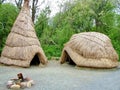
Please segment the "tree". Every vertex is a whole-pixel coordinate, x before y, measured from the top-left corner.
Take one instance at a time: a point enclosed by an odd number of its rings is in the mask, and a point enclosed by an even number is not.
[[[78,1],[66,2],[64,7],[63,5],[63,9],[62,13],[58,13],[56,16],[55,18],[54,16],[54,21],[53,23],[58,26],[60,27],[64,27],[62,26],[69,24],[69,27],[70,25],[72,29],[75,30],[76,33],[83,31],[89,31],[91,28],[93,23],[91,19],[92,13],[90,9],[89,8],[89,3],[81,0],[79,2],[79,0]],[[58,17],[59,16],[61,17]]]
[[[71,0],[73,1],[69,1],[64,4],[61,10],[62,11],[56,14],[56,15],[53,19],[53,28],[55,32],[53,36],[54,37],[54,41],[60,48],[58,49],[60,49],[64,46],[62,46],[70,37],[73,33],[86,32],[87,31],[95,31],[103,33],[107,35],[111,38],[113,45],[119,54],[120,52],[120,42],[119,44],[120,36],[120,32],[119,28],[120,26],[119,22],[120,18],[120,15],[115,13],[116,8],[118,8],[118,6],[116,7],[116,0]],[[63,34],[65,34],[69,37],[64,37],[66,36]],[[68,33],[71,32],[73,32],[72,33]]]
[[[23,1],[24,0],[17,0],[19,1],[15,0],[16,6],[19,8],[17,9],[21,9]]]
[[[94,0],[92,1],[95,1],[91,3],[90,7],[93,11],[94,12],[93,16],[95,28],[95,31],[104,32],[108,32],[106,31],[107,27],[107,26],[111,26],[108,22],[107,24],[108,19],[112,24],[112,21],[114,24],[114,18],[111,17],[114,17],[114,13],[116,12],[112,11],[116,8],[115,7],[113,3],[112,5],[112,1],[108,0],[96,0],[98,1]],[[107,19],[105,19],[106,17]]]
[[[33,0],[32,5],[32,20],[34,23],[35,19],[36,10],[38,6],[37,7],[38,1],[39,0]]]
[[[115,0],[115,4],[117,8],[116,11],[116,12],[120,14],[120,0]]]
[[[7,0],[0,0],[0,4],[5,3],[3,2]]]
[[[18,14],[18,9],[12,4],[5,3],[7,4],[2,4],[0,7],[0,54],[1,52],[1,51],[4,45],[9,32],[10,32],[10,31],[15,20]]]
[[[42,10],[35,24],[35,28],[37,33],[37,36],[40,38],[43,33],[44,30],[50,26],[48,24],[49,16],[51,12],[49,7],[47,7],[43,10]]]

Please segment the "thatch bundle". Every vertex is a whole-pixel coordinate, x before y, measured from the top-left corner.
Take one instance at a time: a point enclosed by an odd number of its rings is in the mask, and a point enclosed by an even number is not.
[[[106,35],[96,32],[85,32],[81,33],[73,35],[69,41],[69,42],[66,43],[62,52],[62,54],[60,60],[61,64],[68,60],[68,59],[73,61],[77,66],[91,67],[102,68],[110,68],[117,67],[118,65],[118,56],[111,43],[111,41]]]
[[[37,37],[34,29],[34,25],[31,19],[29,7],[29,0],[25,0],[24,4],[14,24],[12,28],[10,33],[7,38],[5,47],[4,48],[1,55],[0,62],[1,63],[9,65],[14,65],[24,67],[29,67],[31,62],[35,55],[37,55],[39,59],[40,63],[45,64],[47,63],[47,59],[40,45],[40,43]]]

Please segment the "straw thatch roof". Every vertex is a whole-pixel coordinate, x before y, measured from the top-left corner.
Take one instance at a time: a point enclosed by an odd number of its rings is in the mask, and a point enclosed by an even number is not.
[[[47,63],[47,59],[40,45],[40,43],[37,37],[34,29],[34,25],[31,19],[29,7],[29,0],[25,0],[24,4],[14,24],[9,35],[8,36],[6,42],[6,44],[1,54],[0,63],[1,63],[9,65],[14,65],[24,67],[29,67],[31,62],[35,55],[37,55],[40,61],[40,63],[45,64]]]
[[[111,43],[111,40],[105,35],[101,33],[95,32],[84,32],[82,33],[76,34],[72,36],[70,40],[66,43],[63,49],[62,54],[60,60],[61,64],[62,64],[69,59],[70,60],[71,60],[78,66],[90,67],[103,68],[108,68],[117,67],[118,65],[118,56]]]

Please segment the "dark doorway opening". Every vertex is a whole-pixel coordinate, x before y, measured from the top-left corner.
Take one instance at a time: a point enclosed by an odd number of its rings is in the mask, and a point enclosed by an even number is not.
[[[66,53],[67,58],[66,56],[66,62],[71,65],[75,66],[76,65],[67,52]]]
[[[30,64],[30,66],[37,66],[41,63],[40,62],[38,55],[36,54],[33,58]]]

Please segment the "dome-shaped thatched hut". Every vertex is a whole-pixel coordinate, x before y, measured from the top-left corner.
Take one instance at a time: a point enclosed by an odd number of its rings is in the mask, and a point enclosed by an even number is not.
[[[40,43],[37,37],[34,29],[34,25],[31,18],[30,14],[29,5],[29,0],[25,0],[24,3],[24,4],[14,24],[9,35],[8,36],[6,42],[6,44],[1,54],[0,63],[2,63],[8,65],[12,65],[24,67],[28,67],[33,64],[38,65],[41,63],[41,64],[45,64],[47,63],[47,59],[40,45]]]
[[[81,33],[73,35],[69,41],[69,42],[66,43],[62,52],[62,54],[60,60],[60,61],[62,65],[65,61],[69,61],[68,60],[73,62],[78,66],[90,67],[103,68],[110,68],[117,67],[118,65],[118,56],[111,43],[111,40],[105,35],[101,33],[95,32],[84,32],[82,33]]]

